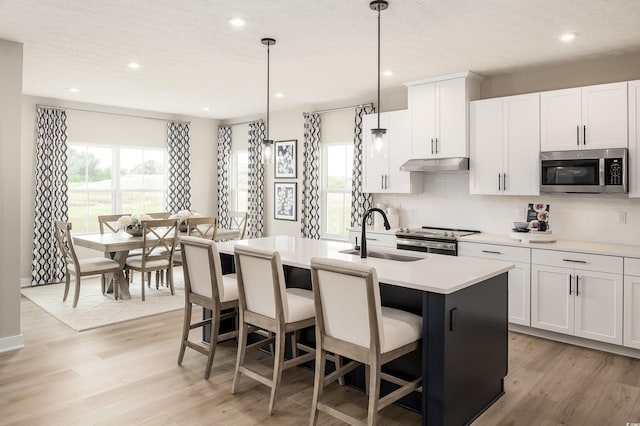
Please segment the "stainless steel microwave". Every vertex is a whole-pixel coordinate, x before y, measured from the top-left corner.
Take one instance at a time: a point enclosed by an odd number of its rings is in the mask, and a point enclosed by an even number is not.
[[[565,151],[545,152],[540,153],[541,180],[540,191],[546,193],[628,193],[628,150],[624,148],[615,148],[613,149]]]

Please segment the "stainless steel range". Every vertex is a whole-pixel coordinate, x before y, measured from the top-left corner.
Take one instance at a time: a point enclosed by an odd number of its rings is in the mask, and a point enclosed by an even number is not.
[[[479,231],[431,227],[423,226],[425,227],[410,229],[402,228],[395,234],[396,238],[397,248],[407,250],[449,255],[457,256],[457,238],[464,236],[481,232]]]

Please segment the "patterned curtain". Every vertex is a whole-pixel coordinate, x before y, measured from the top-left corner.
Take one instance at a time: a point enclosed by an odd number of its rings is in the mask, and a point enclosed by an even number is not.
[[[265,124],[260,120],[249,123],[248,156],[248,208],[246,238],[260,238],[263,236],[264,224],[264,167],[262,163],[262,145],[265,135]]]
[[[217,167],[217,179],[218,191],[217,195],[218,211],[218,226],[222,228],[230,228],[230,221],[228,216],[230,200],[229,201],[230,189],[230,173],[231,151],[231,138],[232,132],[231,127],[222,126],[218,128],[218,144]]]
[[[352,178],[351,217],[351,226],[361,226],[362,218],[364,214],[373,204],[373,198],[372,194],[366,194],[362,192],[362,167],[363,163],[362,130],[362,119],[363,115],[375,112],[374,106],[370,104],[356,107],[355,114],[354,151]]]
[[[168,122],[168,129],[167,140],[169,169],[168,172],[168,184],[166,202],[166,210],[170,212],[175,213],[181,210],[189,210],[191,206],[190,192],[191,188],[190,183],[190,157],[189,130],[190,124],[183,122]]]
[[[320,142],[321,122],[319,114],[315,113],[304,114],[304,151],[303,174],[302,213],[301,214],[301,234],[303,238],[320,239],[320,207],[319,203],[320,195],[319,156]]]
[[[67,139],[66,110],[43,107],[37,107],[37,126],[35,180],[35,198],[34,229],[31,284],[36,285],[62,281],[64,277],[64,262],[57,246],[54,230],[54,220],[68,221],[67,168]]]

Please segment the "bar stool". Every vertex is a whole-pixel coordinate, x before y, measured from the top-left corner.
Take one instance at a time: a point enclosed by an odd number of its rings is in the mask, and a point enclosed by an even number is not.
[[[271,393],[268,408],[268,415],[274,414],[275,402],[282,375],[282,371],[313,359],[315,350],[297,343],[295,336],[297,331],[315,325],[315,310],[311,291],[297,288],[286,288],[281,260],[279,252],[240,245],[234,247],[235,257],[235,264],[238,282],[240,315],[240,320],[237,358],[231,394],[237,394],[241,374],[270,387]],[[245,353],[247,349],[263,346],[275,341],[275,348],[273,374],[270,379],[244,366]],[[276,335],[247,347],[248,328],[253,325]],[[292,359],[284,360],[286,335],[292,333]],[[298,355],[298,349],[307,353]]]
[[[238,334],[237,330],[219,334],[220,321],[237,316],[238,300],[238,288],[235,274],[222,275],[221,261],[216,245],[212,240],[196,237],[183,236],[180,240],[181,249],[183,254],[183,267],[185,286],[185,310],[183,331],[177,365],[182,363],[186,346],[208,356],[204,378],[209,379],[215,354],[217,343],[236,338]],[[207,348],[188,340],[190,330],[201,327],[210,324],[210,342]],[[192,324],[191,320],[193,303],[211,310],[211,318]],[[233,311],[222,314],[225,309]]]
[[[381,372],[382,365],[419,348],[422,334],[422,317],[400,310],[381,306],[378,278],[374,268],[348,262],[329,259],[311,258],[311,274],[316,313],[316,356],[315,375],[310,424],[317,424],[318,410],[351,424],[364,424],[363,419],[358,419],[322,402],[325,386],[363,363],[368,367],[368,406],[367,425],[375,424],[378,411],[414,391],[421,390],[421,377],[409,382]],[[337,355],[353,360],[325,377],[325,366],[328,351]],[[380,399],[380,379],[402,386]]]

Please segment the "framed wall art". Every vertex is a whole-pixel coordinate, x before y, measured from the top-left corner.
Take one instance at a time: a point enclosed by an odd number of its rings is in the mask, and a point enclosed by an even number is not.
[[[279,182],[274,182],[274,219],[296,221],[297,219],[297,183]]]
[[[275,155],[275,169],[274,167],[275,178],[297,178],[297,140],[286,140],[284,141],[275,141],[274,145]]]

